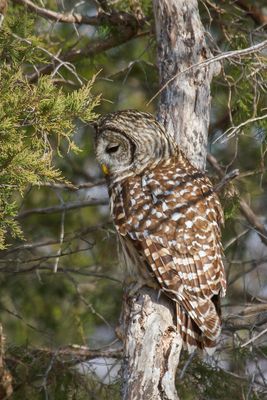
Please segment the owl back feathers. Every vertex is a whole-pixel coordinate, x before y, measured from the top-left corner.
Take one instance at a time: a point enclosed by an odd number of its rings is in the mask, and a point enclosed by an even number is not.
[[[146,171],[141,174],[131,176],[123,181],[110,185],[110,195],[112,199],[114,222],[118,233],[123,241],[130,242],[136,253],[134,257],[139,257],[141,268],[149,268],[162,291],[173,300],[176,307],[176,322],[185,346],[190,351],[196,348],[205,349],[210,352],[214,349],[220,333],[221,325],[219,306],[219,297],[225,294],[226,285],[222,257],[220,226],[223,222],[223,215],[219,201],[208,178],[190,164],[184,157],[180,155],[169,159]],[[145,259],[146,263],[140,261]]]

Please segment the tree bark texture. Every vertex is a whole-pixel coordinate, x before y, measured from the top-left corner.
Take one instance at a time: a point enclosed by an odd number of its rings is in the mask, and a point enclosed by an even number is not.
[[[218,65],[213,64],[207,68],[193,69],[183,73],[187,68],[212,56],[206,44],[204,29],[199,16],[197,0],[153,0],[158,48],[158,63],[160,82],[160,88],[168,82],[171,78],[175,77],[161,92],[158,110],[158,118],[165,127],[174,137],[191,162],[198,168],[205,169],[210,106],[210,83],[213,76],[218,70]],[[152,289],[142,288],[135,297],[125,295],[124,306],[122,313],[122,328],[124,332],[124,361],[122,370],[123,386],[123,400],[178,400],[175,386],[175,375],[182,345],[180,337],[175,327],[174,306],[162,295],[158,299],[158,293]]]
[[[219,72],[220,68],[218,62],[205,67],[186,69],[204,61],[212,56],[205,39],[205,31],[200,19],[197,0],[153,0],[158,50],[158,66],[161,89],[170,79],[175,78],[162,90],[158,110],[158,119],[175,139],[188,158],[197,168],[205,169],[207,150],[207,142],[210,113],[210,84],[213,76]]]
[[[0,399],[7,400],[11,397],[13,392],[12,383],[12,377],[6,366],[4,358],[5,358],[5,338],[3,334],[3,331],[1,323],[0,325]]]
[[[121,324],[124,334],[124,360],[122,369],[123,375],[123,400],[156,400],[160,399],[173,400],[178,400],[175,387],[175,374],[178,364],[182,344],[181,339],[176,330],[173,319],[174,311],[174,304],[164,296],[159,296],[158,292],[149,288],[142,288],[136,296],[132,297],[126,293],[122,313],[122,319]]]

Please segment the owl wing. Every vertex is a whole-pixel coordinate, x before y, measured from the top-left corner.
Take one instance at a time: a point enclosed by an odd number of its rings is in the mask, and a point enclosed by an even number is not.
[[[191,167],[186,171],[177,167],[174,171],[169,165],[167,169],[159,168],[146,175],[130,179],[121,192],[121,197],[118,203],[120,209],[114,219],[117,230],[126,240],[130,240],[146,260],[162,289],[168,296],[182,306],[178,315],[182,321],[189,316],[192,324],[197,326],[199,331],[198,336],[204,335],[208,340],[213,341],[219,336],[221,323],[216,302],[218,295],[224,295],[226,286],[220,240],[220,225],[223,221],[223,216],[219,200],[213,190],[210,181],[199,171]]]

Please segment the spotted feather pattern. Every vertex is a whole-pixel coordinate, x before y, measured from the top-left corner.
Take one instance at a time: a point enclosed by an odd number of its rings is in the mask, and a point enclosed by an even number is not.
[[[117,231],[120,237],[126,260],[132,274],[156,281],[163,292],[176,303],[176,321],[185,346],[190,351],[199,348],[212,352],[215,347],[221,328],[219,297],[225,295],[226,286],[222,256],[220,226],[223,222],[223,215],[219,201],[208,178],[200,171],[193,167],[183,155],[179,154],[157,164],[137,175],[132,175],[123,180],[115,182],[109,186],[113,217]]]

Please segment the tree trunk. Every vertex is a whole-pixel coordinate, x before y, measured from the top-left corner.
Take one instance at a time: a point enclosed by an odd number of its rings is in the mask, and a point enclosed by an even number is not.
[[[12,377],[10,373],[6,367],[4,358],[5,354],[5,338],[3,334],[3,329],[1,323],[0,325],[0,400],[5,400],[9,399],[12,395],[13,391],[12,384]]]
[[[191,162],[199,168],[204,169],[205,165],[210,106],[210,84],[212,77],[218,70],[218,65],[211,64],[208,68],[194,69],[181,73],[187,68],[212,56],[206,44],[205,39],[204,29],[199,16],[197,0],[153,0],[158,47],[158,65],[161,88],[172,78],[175,77],[161,92],[158,110],[158,118],[174,137]],[[162,295],[158,299],[158,293],[149,288],[142,288],[136,297],[125,296],[122,314],[122,328],[124,332],[124,361],[122,370],[123,384],[123,400],[178,400],[175,386],[175,375],[178,364],[182,344],[181,339],[174,324],[174,305]]]
[[[193,68],[185,72],[189,67],[204,61],[212,56],[205,39],[205,31],[200,19],[197,0],[154,0],[154,10],[158,49],[158,65],[161,88],[171,79],[172,80],[161,93],[158,111],[158,119],[173,136],[192,164],[201,169],[205,168],[207,149],[207,142],[210,113],[210,85],[213,75],[219,73],[220,65],[216,62],[207,67]]]
[[[159,293],[153,289],[147,288],[142,288],[139,292],[137,296],[129,297],[127,293],[125,294],[124,305],[122,312],[122,328],[124,332],[124,359],[122,368],[123,378],[123,400],[156,400],[160,399],[173,400],[178,400],[175,387],[175,374],[179,359],[182,344],[180,336],[177,332],[173,321],[174,311],[174,304],[163,295],[159,298]]]

